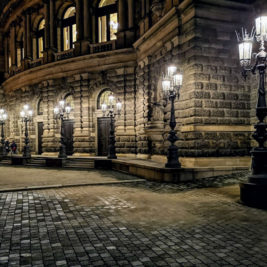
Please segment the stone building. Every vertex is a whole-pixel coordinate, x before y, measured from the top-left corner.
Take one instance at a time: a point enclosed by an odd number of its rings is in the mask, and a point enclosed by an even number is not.
[[[109,125],[107,118],[103,117],[100,107],[110,90],[122,101],[122,113],[116,120],[116,150],[119,155],[156,160],[165,162],[167,149],[169,143],[167,139],[169,129],[170,105],[163,95],[161,86],[162,74],[170,63],[176,64],[183,73],[184,81],[180,94],[180,99],[175,101],[179,150],[182,165],[186,167],[225,166],[250,166],[251,133],[255,116],[254,111],[256,92],[252,78],[248,83],[243,81],[240,74],[235,30],[243,25],[252,26],[254,16],[261,7],[260,1],[218,0],[74,0],[13,0],[1,1],[0,32],[0,73],[1,105],[8,113],[9,117],[5,129],[7,138],[17,142],[21,151],[25,134],[19,116],[22,106],[27,103],[34,111],[33,121],[30,125],[30,139],[33,153],[53,156],[58,152],[60,132],[59,122],[54,118],[53,109],[61,99],[65,99],[73,108],[69,119],[64,126],[68,137],[68,155],[106,155]]]

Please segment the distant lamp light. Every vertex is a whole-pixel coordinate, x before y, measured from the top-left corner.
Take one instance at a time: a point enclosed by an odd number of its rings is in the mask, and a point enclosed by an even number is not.
[[[175,74],[173,77],[174,86],[182,86],[183,79],[183,75],[181,74]]]
[[[107,108],[107,104],[105,103],[104,102],[101,106],[102,111],[105,112],[106,112]]]
[[[171,81],[169,80],[163,80],[162,83],[162,88],[164,92],[166,92],[170,91],[171,83]]]
[[[122,104],[119,99],[116,104],[117,111],[119,111],[120,112],[122,108]]]
[[[71,111],[71,107],[69,105],[65,107],[66,112],[68,115]]]
[[[55,107],[54,109],[54,113],[55,115],[59,114],[59,107]]]
[[[20,117],[23,118],[25,117],[25,111],[21,111],[20,113]]]
[[[65,104],[65,101],[64,100],[60,100],[59,103],[60,107],[62,107],[63,108]]]
[[[167,72],[168,77],[172,77],[176,72],[177,71],[177,67],[173,65],[172,65],[168,67]]]
[[[109,104],[112,105],[113,105],[114,99],[115,99],[113,95],[112,93],[111,96],[110,94],[108,100],[109,98]]]
[[[29,108],[29,105],[25,104],[23,107],[23,108],[26,112]]]

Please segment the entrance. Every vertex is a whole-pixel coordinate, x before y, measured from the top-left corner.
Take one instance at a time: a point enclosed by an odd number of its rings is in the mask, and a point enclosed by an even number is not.
[[[68,155],[72,155],[73,153],[73,120],[65,120],[63,124],[64,128],[65,141],[66,147],[66,154]]]
[[[106,117],[104,118],[98,118],[98,155],[101,156],[107,156],[108,154],[108,144],[109,140],[110,124],[110,118]]]
[[[39,155],[43,153],[42,147],[42,143],[43,129],[43,122],[38,122],[38,153]]]

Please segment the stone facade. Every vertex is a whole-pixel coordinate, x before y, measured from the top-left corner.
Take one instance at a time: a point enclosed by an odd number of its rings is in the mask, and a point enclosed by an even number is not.
[[[15,66],[15,48],[11,54],[12,67],[8,67],[8,54],[7,50],[0,51],[0,72],[5,75],[1,87],[1,103],[10,116],[6,126],[7,139],[16,140],[21,151],[23,144],[23,129],[18,116],[22,105],[27,102],[37,115],[39,100],[43,101],[43,114],[34,116],[34,121],[31,125],[30,132],[32,151],[38,152],[38,135],[37,122],[43,122],[42,148],[44,154],[57,153],[59,146],[59,125],[53,114],[53,109],[58,101],[68,95],[73,97],[74,109],[71,116],[74,122],[73,143],[73,155],[98,155],[98,118],[102,116],[97,104],[99,94],[109,87],[122,102],[122,111],[120,116],[116,118],[116,148],[119,155],[165,161],[168,144],[167,138],[169,129],[170,103],[163,95],[161,84],[162,75],[170,63],[177,64],[184,75],[184,81],[179,100],[175,101],[179,150],[183,166],[193,167],[214,165],[219,166],[249,166],[249,152],[252,146],[251,133],[255,119],[254,109],[256,96],[255,79],[251,78],[246,82],[241,79],[239,64],[235,30],[251,21],[263,3],[259,1],[231,1],[219,0],[215,2],[206,0],[163,1],[121,1],[116,1],[119,25],[117,40],[106,44],[99,44],[96,39],[97,1],[76,1],[76,23],[79,34],[73,50],[60,52],[60,35],[55,33],[59,29],[50,25],[56,25],[63,5],[72,4],[67,1],[36,1],[25,6],[18,0],[11,11],[5,6],[1,21],[0,40],[4,47],[13,48],[4,44],[12,43],[13,35],[19,33],[19,24],[27,30],[27,18],[19,23],[15,15],[31,7],[32,21],[43,12],[46,19],[50,19],[50,24],[45,26],[46,42],[46,48],[43,59],[38,61],[25,58],[21,67]],[[87,29],[86,19],[93,23],[91,28]],[[28,54],[33,53],[28,42]],[[87,13],[80,6],[87,7]],[[104,48],[110,50],[101,52]],[[55,19],[50,18],[54,13]]]

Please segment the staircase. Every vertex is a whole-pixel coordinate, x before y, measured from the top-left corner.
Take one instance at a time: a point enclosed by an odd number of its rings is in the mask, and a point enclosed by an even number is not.
[[[67,158],[63,166],[64,168],[73,169],[94,169],[95,165],[94,163],[94,159],[84,158]]]
[[[34,158],[34,157],[30,159],[28,163],[25,164],[25,166],[34,167],[45,167],[46,165],[45,159],[43,158]]]
[[[1,166],[2,165],[11,165],[11,161],[10,157],[6,157],[4,158],[0,161]]]

